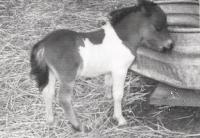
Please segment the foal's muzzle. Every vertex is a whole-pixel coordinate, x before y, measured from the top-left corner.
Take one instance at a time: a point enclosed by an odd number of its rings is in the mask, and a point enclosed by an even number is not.
[[[173,49],[174,45],[174,43],[172,39],[168,39],[164,44],[162,50],[163,51],[169,51]]]

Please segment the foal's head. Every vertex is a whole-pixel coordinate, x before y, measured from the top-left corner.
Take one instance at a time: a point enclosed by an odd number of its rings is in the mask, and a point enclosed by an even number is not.
[[[171,38],[167,29],[167,19],[165,13],[155,4],[151,2],[144,1],[141,3],[139,3],[139,5],[141,9],[141,13],[143,16],[143,22],[141,22],[140,27],[140,31],[139,31],[141,36],[142,42],[145,46],[161,51],[169,49],[171,49],[173,45],[173,42]]]
[[[137,6],[133,7],[126,8],[116,11],[111,12],[111,18],[112,16],[111,22],[113,26],[119,30],[119,32],[122,32],[123,34],[121,37],[130,44],[132,45],[137,43],[139,45],[143,45],[150,48],[155,50],[162,51],[170,49],[173,47],[173,41],[171,38],[167,29],[167,18],[165,14],[161,8],[156,4],[152,2],[145,0],[138,0],[138,2]]]

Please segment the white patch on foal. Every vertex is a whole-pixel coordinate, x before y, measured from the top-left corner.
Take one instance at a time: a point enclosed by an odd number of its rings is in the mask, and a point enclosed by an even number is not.
[[[89,39],[85,39],[84,42],[85,46],[80,46],[79,50],[83,63],[82,62],[83,66],[81,71],[79,75],[81,76],[90,77],[97,76],[111,71],[117,69],[118,65],[124,64],[124,63],[131,64],[134,59],[134,56],[128,48],[124,45],[122,41],[117,35],[110,23],[108,23],[101,28],[104,29],[105,35],[105,36],[102,43],[100,44],[93,44]]]
[[[110,23],[107,23],[106,25],[101,28],[104,29],[105,35],[105,36],[102,43],[100,44],[93,44],[89,39],[85,39],[84,43],[85,45],[84,47],[80,46],[79,50],[82,60],[83,64],[82,68],[79,73],[80,76],[91,77],[97,76],[106,73],[110,72],[112,74],[113,82],[113,88],[114,108],[114,112],[113,117],[118,121],[118,125],[122,125],[126,124],[126,120],[124,118],[122,114],[121,103],[123,95],[124,89],[124,84],[128,68],[132,63],[134,61],[135,57],[128,48],[124,45],[122,41],[118,36],[113,28]]]

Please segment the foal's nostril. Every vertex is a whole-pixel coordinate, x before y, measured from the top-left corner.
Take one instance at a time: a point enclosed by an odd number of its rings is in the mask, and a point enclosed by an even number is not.
[[[173,47],[173,40],[170,39],[166,41],[166,46],[168,49],[172,49]]]

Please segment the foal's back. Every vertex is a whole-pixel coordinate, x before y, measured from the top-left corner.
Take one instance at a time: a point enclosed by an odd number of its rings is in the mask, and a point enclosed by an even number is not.
[[[117,35],[115,31],[109,23],[108,23],[100,29],[94,32],[83,33],[79,33],[74,31],[66,30],[58,30],[48,35],[41,43],[44,47],[45,51],[44,56],[52,71],[56,74],[59,79],[61,79],[63,75],[70,77],[69,81],[78,76],[92,77],[100,75],[106,73],[111,72],[114,68],[118,68],[117,65],[121,65],[126,59],[132,57],[131,53],[128,49],[123,43]]]

